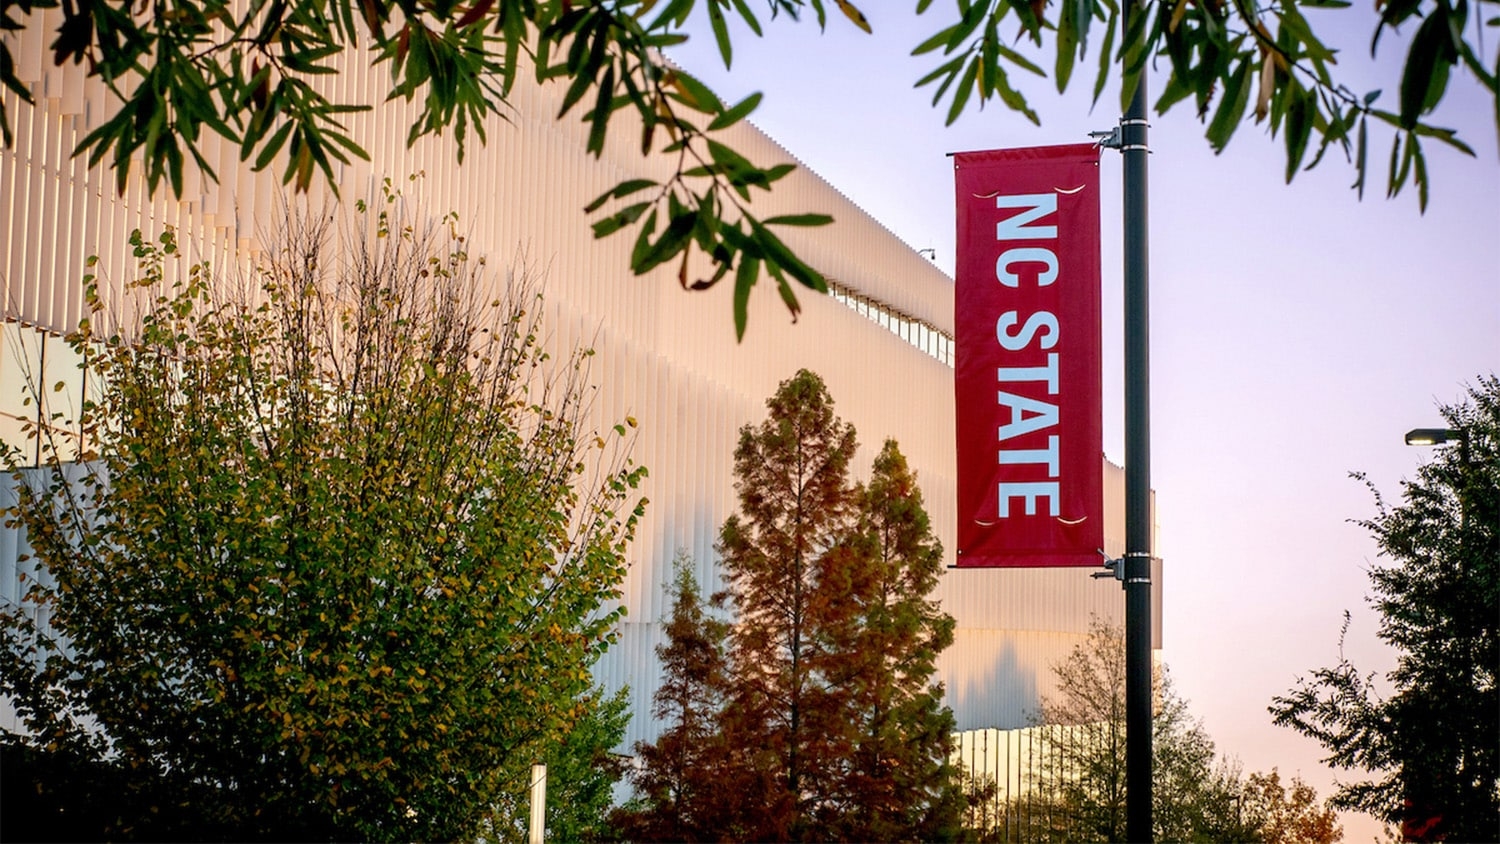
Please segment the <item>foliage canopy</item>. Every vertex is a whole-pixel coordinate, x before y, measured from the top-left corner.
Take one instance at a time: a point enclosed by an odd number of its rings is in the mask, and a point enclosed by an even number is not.
[[[1390,507],[1374,488],[1377,516],[1358,522],[1373,534],[1387,562],[1371,567],[1372,603],[1382,618],[1378,636],[1397,650],[1397,667],[1386,676],[1390,693],[1382,696],[1373,673],[1363,674],[1347,659],[1314,671],[1269,706],[1276,722],[1318,741],[1328,751],[1327,764],[1371,776],[1341,786],[1332,799],[1337,806],[1368,813],[1390,824],[1400,824],[1407,840],[1490,840],[1500,833],[1500,681],[1500,472],[1500,379],[1491,373],[1469,390],[1467,402],[1441,409],[1450,428],[1461,433],[1462,443],[1437,452],[1402,489],[1402,503]]]
[[[339,250],[328,222],[289,213],[278,245],[239,289],[201,263],[184,268],[171,230],[155,244],[135,235],[144,315],[115,336],[101,336],[105,305],[90,290],[95,319],[71,336],[96,390],[75,421],[36,430],[52,457],[43,468],[14,471],[20,501],[7,515],[26,530],[36,569],[22,605],[0,615],[0,692],[12,698],[35,748],[126,767],[144,788],[134,811],[102,834],[152,836],[152,819],[199,806],[207,824],[237,838],[450,839],[474,834],[498,799],[591,708],[589,666],[612,638],[625,549],[642,509],[630,492],[644,472],[628,463],[624,425],[614,447],[579,430],[587,356],[544,369],[533,281],[520,270],[494,285],[452,226],[411,224],[390,198],[352,225]],[[82,434],[83,463],[68,463],[60,425]]]
[[[810,212],[758,220],[748,207],[754,190],[768,189],[792,167],[757,165],[714,136],[755,110],[761,94],[728,104],[660,52],[686,40],[689,18],[701,4],[725,67],[733,61],[732,19],[760,37],[763,23],[745,0],[474,0],[302,0],[232,3],[227,0],[164,0],[135,10],[102,0],[7,0],[0,15],[0,29],[37,26],[34,10],[61,10],[52,45],[54,63],[81,62],[116,93],[118,105],[77,147],[91,162],[110,161],[122,190],[136,154],[152,191],[165,179],[180,194],[185,160],[212,174],[198,147],[205,132],[226,137],[257,170],[284,161],[284,179],[306,190],[319,170],[332,181],[332,163],[368,155],[340,121],[371,104],[334,100],[319,81],[346,50],[391,71],[390,97],[421,104],[407,139],[451,131],[461,161],[472,131],[483,143],[486,116],[502,113],[522,73],[567,86],[559,117],[579,110],[589,124],[588,151],[601,154],[612,118],[622,110],[634,114],[641,153],[676,155],[678,168],[666,184],[629,178],[588,205],[596,237],[636,228],[631,264],[637,274],[676,260],[681,284],[702,289],[734,275],[736,330],[745,331],[746,297],[764,270],[794,315],[799,311],[792,282],[823,291],[826,280],[782,242],[775,227],[821,225],[831,218]],[[1482,29],[1500,27],[1500,17],[1483,18],[1500,0],[1395,0],[1376,6],[1372,54],[1386,30],[1415,25],[1394,106],[1385,104],[1380,91],[1356,92],[1337,76],[1336,52],[1319,39],[1305,11],[1348,8],[1348,0],[1276,0],[1259,4],[1213,0],[1123,4],[1118,0],[1068,0],[1058,3],[980,0],[956,4],[912,52],[933,57],[934,68],[915,84],[931,87],[950,124],[971,105],[995,102],[1035,123],[1039,119],[1011,78],[1015,74],[1048,75],[1065,91],[1083,64],[1093,62],[1095,102],[1112,76],[1120,78],[1123,104],[1151,62],[1166,66],[1166,81],[1154,107],[1160,113],[1187,103],[1203,121],[1209,145],[1221,152],[1244,121],[1264,122],[1285,141],[1287,181],[1337,148],[1351,162],[1362,194],[1370,164],[1370,123],[1393,134],[1386,185],[1390,195],[1413,183],[1425,209],[1429,189],[1423,140],[1435,140],[1473,155],[1452,131],[1424,122],[1446,93],[1454,71],[1469,74],[1491,93],[1500,130],[1500,54],[1487,56]],[[823,28],[832,8],[861,30],[872,24],[850,0],[766,0],[769,17],[812,18]],[[0,41],[0,81],[29,103],[34,93],[20,80],[8,45]],[[706,255],[711,273],[690,273],[689,253]],[[918,13],[930,12],[931,0],[916,0]],[[11,139],[7,115],[0,113],[7,144]]]

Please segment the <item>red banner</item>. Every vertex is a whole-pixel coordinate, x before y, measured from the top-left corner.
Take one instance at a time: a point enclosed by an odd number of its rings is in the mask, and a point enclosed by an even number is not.
[[[957,220],[956,315],[956,386],[959,567],[1100,566],[1103,529],[1098,148],[1090,144],[964,153],[955,155]]]

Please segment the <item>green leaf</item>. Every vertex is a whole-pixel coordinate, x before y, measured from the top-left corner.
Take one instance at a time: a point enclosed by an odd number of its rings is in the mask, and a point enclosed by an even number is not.
[[[717,45],[725,68],[730,68],[732,61],[732,45],[724,17],[717,0],[708,0],[707,7],[712,30]]]
[[[922,87],[929,84],[941,77],[946,76],[951,80],[963,63],[965,57],[959,56],[953,58],[939,66],[917,81],[913,87]],[[941,97],[941,88],[938,95],[934,100],[934,106]]]
[[[972,2],[963,12],[961,20],[954,27],[950,28],[948,38],[945,44],[945,53],[951,53],[962,45],[984,21],[989,4],[984,2]]]
[[[1105,36],[1101,47],[1096,77],[1093,92],[1092,102],[1096,106],[1106,86],[1115,59],[1113,46],[1117,28],[1118,12],[1110,11],[1108,18]]]
[[[257,171],[263,170],[270,163],[289,137],[295,124],[289,120],[284,122],[263,146],[252,168]]]
[[[694,5],[694,0],[671,0],[668,4],[651,23],[646,29],[653,31],[659,31],[670,25],[681,27],[686,21]]]
[[[1416,124],[1430,97],[1430,93],[1442,52],[1449,36],[1446,18],[1439,7],[1423,21],[1413,38],[1404,68],[1400,86],[1400,119],[1402,128],[1410,129]]]
[[[977,56],[971,58],[953,93],[951,104],[945,121],[945,125],[951,126],[961,115],[973,89],[979,69],[979,61]]]
[[[633,264],[632,269],[637,275],[642,275],[680,254],[687,245],[696,222],[697,211],[686,210],[673,216],[667,228],[656,242],[646,249],[639,261]]]
[[[1056,90],[1060,93],[1065,92],[1073,71],[1079,46],[1077,13],[1077,4],[1071,0],[1064,0],[1059,17],[1056,41],[1056,60],[1054,70]]]
[[[755,92],[733,107],[725,111],[708,124],[708,131],[719,131],[737,123],[756,109],[763,98],[761,92]]]
[[[1230,77],[1214,115],[1208,127],[1206,136],[1216,153],[1222,153],[1241,122],[1248,104],[1250,92],[1256,69],[1254,62],[1247,58],[1236,73]]]
[[[912,56],[922,55],[947,44],[953,33],[957,25],[944,29],[931,36],[926,40],[921,43],[910,52]]]
[[[590,120],[590,129],[585,150],[597,157],[602,154],[605,142],[608,122],[611,111],[611,104],[615,78],[614,62],[610,62],[606,67],[603,78],[599,84],[597,101]]]
[[[1363,197],[1363,190],[1366,182],[1367,162],[1367,121],[1365,117],[1361,116],[1358,129],[1356,152],[1356,180],[1352,187],[1357,190],[1357,195],[1361,200]]]
[[[763,221],[763,225],[781,225],[810,227],[821,226],[830,224],[835,220],[832,216],[825,214],[808,213],[804,214],[784,215],[769,218]]]
[[[1039,77],[1045,77],[1046,73],[1043,69],[1013,49],[996,41],[996,48],[999,55],[1018,67],[1028,71]]]
[[[591,75],[579,72],[574,76],[565,94],[557,114],[558,119],[565,116],[581,99],[595,80]]]
[[[826,282],[822,275],[804,263],[774,234],[752,218],[747,218],[751,227],[751,238],[760,248],[765,259],[768,270],[772,271],[773,275],[782,270],[791,275],[805,286],[820,292],[827,292]]]
[[[744,0],[733,0],[734,7],[740,17],[757,37],[763,37],[763,32],[761,26],[758,20]]]
[[[651,245],[651,237],[655,232],[658,212],[653,208],[640,228],[632,250],[631,259],[632,268],[641,265]]]
[[[1290,91],[1285,120],[1285,140],[1287,152],[1286,183],[1291,182],[1300,166],[1306,151],[1313,125],[1316,107],[1314,92],[1298,88]]]
[[[595,212],[611,199],[619,199],[645,189],[658,186],[658,182],[648,179],[631,179],[623,182],[601,195],[586,206],[584,210],[587,214]]]
[[[742,259],[736,273],[733,308],[737,342],[742,341],[747,324],[749,295],[759,276],[760,260],[746,257]]]
[[[1305,50],[1305,55],[1312,59],[1323,62],[1330,62],[1334,60],[1334,53],[1317,38],[1306,20],[1297,9],[1295,4],[1288,2],[1281,5],[1281,24]]]
[[[1387,198],[1393,198],[1398,195],[1404,186],[1409,174],[1410,156],[1409,150],[1403,155],[1403,134],[1397,134],[1393,139],[1393,144],[1389,166],[1388,191]]]
[[[593,232],[596,239],[605,237],[636,221],[652,204],[648,202],[642,202],[628,206],[597,222],[592,225]]]
[[[1418,189],[1419,205],[1420,212],[1425,213],[1428,203],[1429,183],[1425,161],[1425,156],[1416,137],[1411,137],[1408,142],[1408,149],[1413,159],[1414,167],[1414,179]]]
[[[691,75],[679,70],[674,73],[673,79],[684,89],[685,97],[681,97],[684,102],[696,110],[706,114],[717,114],[724,111],[724,105],[712,90]]]
[[[1173,106],[1195,93],[1193,90],[1185,86],[1182,80],[1173,72],[1169,76],[1153,109],[1159,115],[1164,115]]]

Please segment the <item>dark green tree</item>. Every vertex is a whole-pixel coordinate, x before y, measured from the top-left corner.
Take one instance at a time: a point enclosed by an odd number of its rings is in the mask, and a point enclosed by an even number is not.
[[[1500,426],[1500,379],[1491,373],[1469,390],[1467,402],[1442,408],[1442,415],[1462,441],[1437,453],[1403,487],[1401,504],[1390,507],[1374,488],[1377,516],[1358,522],[1375,536],[1386,562],[1371,567],[1372,603],[1382,618],[1378,636],[1398,652],[1397,667],[1386,676],[1392,690],[1384,697],[1376,690],[1374,674],[1362,674],[1348,659],[1315,671],[1269,707],[1277,723],[1318,741],[1329,751],[1325,763],[1370,777],[1340,786],[1333,804],[1400,825],[1407,840],[1500,840],[1500,682]]]
[[[95,317],[72,337],[96,393],[66,429],[82,434],[83,462],[70,465],[60,426],[39,428],[46,466],[14,473],[20,500],[6,516],[25,529],[37,570],[23,603],[0,614],[0,691],[15,703],[33,750],[121,768],[140,789],[118,817],[102,818],[98,837],[449,839],[476,834],[501,795],[586,715],[591,663],[613,638],[625,550],[641,510],[630,492],[642,473],[619,451],[579,430],[585,358],[547,370],[538,341],[535,294],[521,268],[497,287],[451,227],[392,217],[383,202],[337,240],[326,223],[289,214],[278,245],[240,287],[201,264],[184,266],[170,229],[156,245],[136,235],[143,320],[94,300]],[[121,330],[112,337],[98,329],[112,314]],[[202,815],[182,830],[183,812]]]
[[[588,150],[600,155],[614,114],[632,112],[642,153],[680,154],[676,172],[665,184],[629,178],[588,206],[599,237],[633,226],[638,233],[630,264],[637,273],[677,260],[684,286],[708,287],[734,274],[736,328],[744,332],[746,295],[765,270],[794,314],[798,309],[791,281],[823,291],[824,277],[790,252],[772,228],[827,223],[827,216],[805,213],[760,220],[749,207],[753,189],[767,189],[792,168],[758,166],[714,136],[756,109],[760,94],[728,105],[660,52],[684,41],[693,9],[703,6],[726,68],[733,58],[732,20],[761,36],[762,23],[745,0],[474,0],[350,0],[231,4],[218,0],[162,0],[136,10],[101,0],[12,0],[0,8],[0,30],[42,25],[35,10],[60,10],[51,45],[54,63],[87,62],[87,74],[107,84],[119,101],[75,151],[96,162],[108,159],[122,187],[137,155],[152,191],[164,178],[180,194],[186,160],[213,174],[199,150],[205,132],[224,136],[260,169],[284,161],[284,179],[306,189],[319,170],[331,178],[331,162],[367,155],[339,120],[372,104],[332,100],[317,80],[345,50],[390,69],[391,97],[421,103],[407,140],[451,130],[460,161],[471,131],[483,141],[486,117],[503,112],[522,73],[567,86],[560,117],[579,110],[589,123]],[[962,1],[913,50],[933,57],[934,69],[916,83],[933,86],[950,124],[972,104],[997,103],[1034,123],[1038,120],[1011,74],[1045,75],[1049,64],[1058,91],[1066,90],[1082,63],[1094,63],[1094,100],[1118,76],[1124,103],[1150,63],[1168,74],[1154,108],[1160,113],[1187,103],[1205,124],[1208,143],[1221,151],[1239,126],[1252,119],[1280,135],[1286,146],[1286,180],[1337,148],[1356,169],[1359,190],[1366,184],[1370,123],[1394,135],[1387,186],[1391,194],[1414,182],[1424,208],[1429,190],[1422,140],[1436,140],[1473,155],[1452,131],[1423,122],[1442,99],[1455,72],[1470,75],[1494,97],[1500,127],[1500,66],[1481,29],[1497,27],[1496,0],[1402,0],[1340,15],[1368,14],[1374,52],[1384,30],[1415,26],[1394,104],[1383,104],[1380,91],[1356,92],[1337,76],[1336,54],[1316,34],[1304,9],[1342,8],[1344,0],[1276,0],[1258,5],[1217,0],[1143,3],[1128,17],[1120,0],[1090,0],[1053,4],[1000,0]],[[821,28],[833,6],[853,25],[869,32],[872,24],[849,0],[767,0],[769,17],[814,17]],[[8,42],[0,42],[0,82],[28,103],[34,94],[18,75]],[[704,254],[711,272],[690,277],[688,253]],[[0,127],[10,143],[8,115],[0,110]],[[928,12],[932,0],[916,0],[917,12]]]

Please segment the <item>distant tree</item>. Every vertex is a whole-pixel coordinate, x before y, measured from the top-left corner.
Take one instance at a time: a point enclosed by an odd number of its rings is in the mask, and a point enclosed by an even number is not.
[[[1259,830],[1259,839],[1266,844],[1330,844],[1342,840],[1342,830],[1334,810],[1318,802],[1315,790],[1298,777],[1293,777],[1289,790],[1282,784],[1279,771],[1274,768],[1269,774],[1253,773],[1244,782],[1242,811]]]
[[[1052,667],[1057,680],[1057,695],[1045,697],[1036,722],[1066,727],[1048,741],[1049,751],[1061,757],[1061,768],[1069,773],[1047,788],[1067,806],[1068,820],[1067,834],[1080,840],[1124,841],[1125,817],[1125,655],[1121,631],[1094,618],[1087,639],[1075,647],[1066,659]]]
[[[1054,756],[1056,763],[1042,766],[1042,799],[1048,802],[1046,812],[1031,810],[1024,815],[1028,826],[1021,838],[1060,841],[1125,841],[1126,801],[1125,750],[1125,657],[1123,632],[1095,618],[1089,636],[1055,667],[1058,693],[1044,699],[1038,722],[1050,726],[1039,732],[1044,754]],[[1175,690],[1165,669],[1154,676],[1153,751],[1153,836],[1162,841],[1258,841],[1262,835],[1255,815],[1246,812],[1243,780],[1236,764],[1217,757],[1215,744]]]
[[[1176,693],[1169,673],[1163,667],[1153,720],[1153,824],[1155,838],[1160,841],[1201,842],[1246,841],[1257,838],[1257,831],[1240,810],[1242,779],[1238,763],[1218,757],[1215,744],[1199,720],[1192,718],[1187,702]]]
[[[992,775],[973,771],[967,766],[961,764],[958,776],[960,788],[964,797],[964,806],[962,818],[962,831],[959,840],[976,844],[988,844],[1005,841],[1004,808],[1000,799],[999,785]]]
[[[34,751],[125,768],[141,789],[117,817],[101,819],[99,836],[447,840],[475,834],[501,795],[587,714],[591,664],[613,638],[626,547],[641,511],[630,492],[643,472],[579,425],[585,357],[544,367],[531,279],[520,269],[495,284],[450,226],[412,222],[380,205],[336,246],[328,223],[294,214],[243,289],[201,264],[184,267],[170,229],[154,244],[136,235],[144,318],[133,324],[118,307],[119,334],[104,336],[105,306],[89,286],[92,319],[71,337],[96,391],[69,429],[82,435],[82,462],[74,464],[59,427],[41,427],[45,468],[14,471],[20,500],[6,515],[25,530],[40,576],[29,579],[23,603],[0,609],[0,692],[14,702]],[[202,827],[170,826],[182,812],[200,812]]]
[[[1500,839],[1500,658],[1500,420],[1500,380],[1493,374],[1480,378],[1464,403],[1441,408],[1448,426],[1462,433],[1462,442],[1435,453],[1403,487],[1403,503],[1390,508],[1374,488],[1377,516],[1358,522],[1374,535],[1387,562],[1370,567],[1372,603],[1382,618],[1379,636],[1398,652],[1398,666],[1386,676],[1392,692],[1382,697],[1373,674],[1361,674],[1347,658],[1314,672],[1269,706],[1276,722],[1320,742],[1329,752],[1326,763],[1372,777],[1341,785],[1332,797],[1335,806],[1368,813],[1390,824],[1399,824],[1407,840],[1483,841]]]
[[[824,291],[825,278],[790,251],[772,228],[829,223],[825,214],[791,214],[760,220],[750,206],[753,189],[768,189],[793,168],[755,164],[714,136],[754,111],[761,94],[728,105],[661,52],[684,41],[696,0],[661,4],[651,0],[506,0],[395,2],[380,0],[228,4],[214,0],[164,0],[135,11],[104,0],[15,0],[0,8],[0,30],[43,25],[34,10],[54,10],[53,63],[81,63],[117,97],[74,152],[114,167],[121,192],[137,160],[152,192],[164,178],[179,195],[189,159],[213,175],[201,149],[203,134],[221,135],[258,169],[278,164],[286,180],[305,190],[319,171],[332,181],[332,163],[368,156],[340,121],[372,103],[341,99],[315,82],[345,50],[389,70],[390,95],[422,105],[406,140],[451,131],[460,162],[471,132],[485,141],[485,118],[504,113],[521,73],[567,85],[559,118],[580,110],[590,126],[587,150],[600,155],[614,114],[629,111],[642,153],[675,155],[676,171],[665,184],[629,178],[588,206],[597,236],[638,228],[631,264],[636,273],[677,262],[682,285],[704,289],[733,274],[735,326],[744,333],[747,296],[764,269],[794,315],[799,311],[791,282]],[[956,3],[912,52],[932,56],[935,67],[916,84],[935,87],[933,106],[944,103],[949,124],[973,105],[996,103],[1035,124],[1040,121],[1010,74],[1052,75],[1058,91],[1066,90],[1082,62],[1093,63],[1095,102],[1111,78],[1119,78],[1123,102],[1151,64],[1167,75],[1154,107],[1159,114],[1189,102],[1215,151],[1223,151],[1237,128],[1253,118],[1284,141],[1287,182],[1335,148],[1355,167],[1361,192],[1367,175],[1369,124],[1394,136],[1387,185],[1391,195],[1414,182],[1423,208],[1430,189],[1422,140],[1434,140],[1473,155],[1453,131],[1426,123],[1455,74],[1468,73],[1500,103],[1500,73],[1480,28],[1500,26],[1484,13],[1496,0],[1407,0],[1382,4],[1361,22],[1374,28],[1373,53],[1386,29],[1415,25],[1394,105],[1382,104],[1381,91],[1357,92],[1339,77],[1335,53],[1317,35],[1303,8],[1342,6],[1342,0],[1138,4],[1099,0],[1053,4],[989,0]],[[743,0],[703,2],[724,66],[733,60],[732,20],[761,36],[762,22]],[[768,0],[769,16],[828,18],[826,0]],[[0,42],[0,81],[24,102],[34,99],[5,40]],[[848,0],[833,4],[851,24],[870,32],[871,22]],[[693,272],[687,256],[699,251],[710,270]],[[5,144],[12,143],[7,113],[0,109]]]
[[[847,475],[856,444],[854,429],[838,419],[822,379],[805,369],[779,386],[763,424],[743,427],[734,457],[741,512],[725,521],[719,544],[727,586],[712,602],[734,618],[728,628],[703,606],[691,575],[679,572],[668,642],[661,650],[666,674],[656,711],[669,725],[657,743],[639,748],[644,770],[635,778],[642,801],[631,809],[633,836],[645,840],[925,840],[957,834],[964,806],[956,770],[948,761],[952,720],[931,680],[936,654],[952,640],[952,621],[928,599],[942,559],[912,475],[894,442],[883,449],[868,487],[854,486]]]

